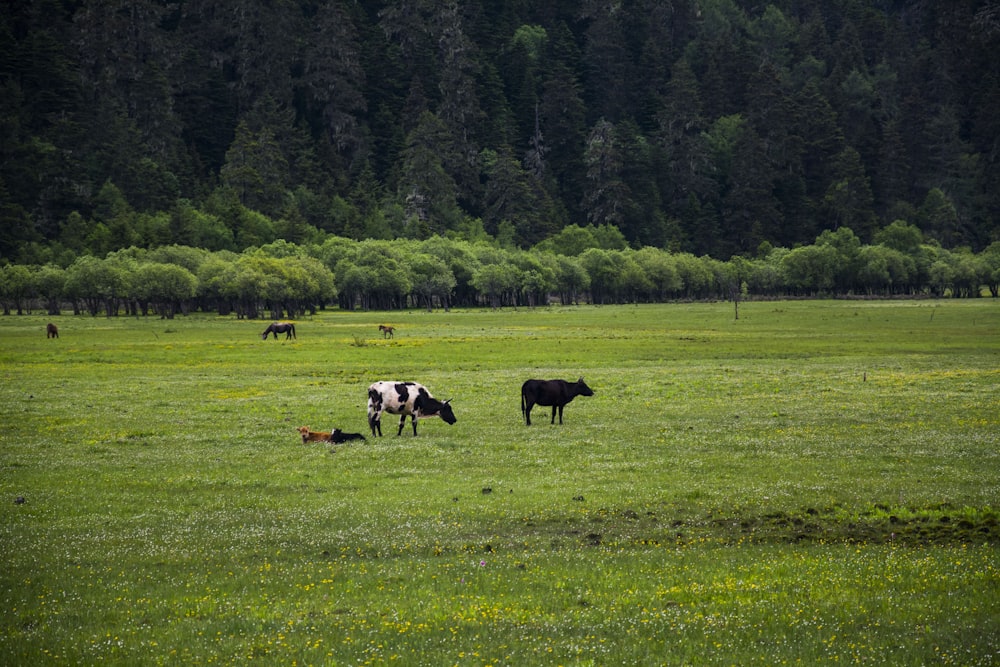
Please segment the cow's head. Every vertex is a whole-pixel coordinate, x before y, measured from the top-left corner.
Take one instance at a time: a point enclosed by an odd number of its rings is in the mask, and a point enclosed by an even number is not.
[[[438,414],[444,422],[450,425],[456,423],[457,419],[450,404],[451,399],[442,402]]]
[[[579,395],[587,397],[595,395],[593,391],[584,381],[583,377],[580,377],[577,383],[577,390]]]

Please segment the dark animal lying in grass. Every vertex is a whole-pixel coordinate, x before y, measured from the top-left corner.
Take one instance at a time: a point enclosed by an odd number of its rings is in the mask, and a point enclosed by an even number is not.
[[[364,436],[358,433],[345,433],[339,429],[335,429],[331,432],[325,432],[311,431],[308,426],[302,426],[297,429],[301,435],[303,443],[314,442],[329,442],[337,444],[353,440],[365,440]]]
[[[365,437],[359,433],[348,433],[344,432],[339,429],[334,429],[331,435],[331,441],[334,443],[341,443],[353,440],[360,440],[364,441]]]

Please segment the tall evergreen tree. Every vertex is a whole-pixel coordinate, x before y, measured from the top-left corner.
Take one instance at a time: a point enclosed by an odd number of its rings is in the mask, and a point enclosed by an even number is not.
[[[440,233],[457,227],[460,217],[457,201],[457,184],[444,167],[447,157],[456,153],[452,136],[444,122],[434,114],[428,111],[422,115],[420,123],[408,136],[398,187],[399,198],[406,211],[406,235],[415,238],[424,238],[433,233]]]
[[[313,20],[313,28],[306,51],[304,78],[312,103],[317,109],[323,124],[323,133],[334,151],[345,162],[341,167],[349,170],[364,149],[363,129],[358,117],[366,110],[366,101],[363,96],[365,74],[361,63],[357,32],[351,19],[336,0],[332,0],[320,8]]]
[[[610,225],[618,227],[624,222],[626,209],[630,206],[631,193],[623,179],[624,151],[613,123],[601,118],[595,123],[588,137],[584,158],[587,169],[587,179],[584,201],[589,223],[596,225]]]

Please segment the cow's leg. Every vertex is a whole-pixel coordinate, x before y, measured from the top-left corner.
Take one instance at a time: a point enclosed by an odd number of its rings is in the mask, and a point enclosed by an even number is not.
[[[558,406],[554,405],[552,407],[550,424],[554,424],[557,412],[557,407]],[[561,413],[560,415],[560,420],[561,418]]]
[[[413,431],[413,435],[416,436],[417,434],[417,419],[416,415],[412,415],[411,418]]]
[[[527,402],[524,410],[524,414],[526,421],[526,425],[531,426],[530,415],[531,411],[533,407],[534,403],[529,401]]]
[[[403,429],[405,425],[406,418],[406,414],[400,415],[400,419],[397,432],[397,436],[401,435]]]
[[[369,417],[369,424],[371,431],[373,437],[377,436],[381,437],[382,435],[380,424],[380,415],[374,415]]]
[[[563,423],[563,405],[559,405],[558,408],[559,417],[560,425],[564,424]]]

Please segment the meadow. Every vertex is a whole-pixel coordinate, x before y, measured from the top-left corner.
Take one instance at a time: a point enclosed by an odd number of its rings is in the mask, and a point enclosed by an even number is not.
[[[978,300],[744,302],[736,320],[730,303],[384,313],[327,311],[299,320],[297,340],[260,340],[265,323],[197,314],[172,320],[31,315],[0,317],[0,664],[559,665],[998,664],[1000,647],[1000,303]],[[378,379],[418,380],[455,407],[456,425],[429,418],[395,436],[396,417],[383,418],[384,438],[369,437],[365,412],[367,385]],[[527,378],[581,377],[596,391],[567,405],[563,425],[550,425],[548,408],[536,407],[528,428],[520,413],[519,387]],[[296,426],[364,432],[365,442],[302,445]],[[44,325],[52,319],[61,327],[59,339],[45,339]],[[398,327],[394,340],[380,337],[381,322]]]

